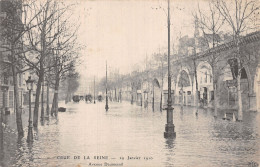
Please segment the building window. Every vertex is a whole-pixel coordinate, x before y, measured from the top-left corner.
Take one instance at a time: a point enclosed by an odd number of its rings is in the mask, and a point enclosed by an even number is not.
[[[211,91],[211,100],[214,100],[214,91]]]

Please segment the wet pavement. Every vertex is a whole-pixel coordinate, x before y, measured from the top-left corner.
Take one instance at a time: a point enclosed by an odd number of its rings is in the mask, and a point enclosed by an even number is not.
[[[109,111],[105,112],[105,103],[87,104],[84,102],[67,104],[67,112],[59,112],[58,119],[52,118],[39,125],[38,129],[34,129],[34,144],[28,144],[26,143],[28,121],[27,110],[23,114],[23,121],[25,133],[25,137],[21,140],[17,140],[17,135],[14,114],[4,116],[3,120],[1,136],[3,149],[0,150],[0,166],[6,167],[13,166],[57,166],[74,167],[97,166],[109,164],[112,166],[153,166],[155,167],[164,166],[256,166],[259,164],[260,150],[260,136],[260,117],[259,113],[253,112],[244,112],[244,118],[243,122],[239,122],[223,120],[224,112],[218,112],[218,116],[215,120],[213,111],[209,109],[200,109],[197,117],[194,108],[190,107],[184,107],[183,112],[178,105],[174,107],[174,123],[177,137],[173,140],[168,140],[163,137],[165,122],[166,124],[166,110],[160,112],[158,108],[153,112],[151,108],[145,109],[139,106],[133,105],[128,102],[119,103],[115,102],[109,104]]]

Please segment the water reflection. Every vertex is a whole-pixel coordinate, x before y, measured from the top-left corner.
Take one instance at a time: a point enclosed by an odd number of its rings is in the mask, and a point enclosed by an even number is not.
[[[166,149],[172,150],[174,147],[174,139],[165,139],[166,147]]]
[[[222,120],[224,112],[220,111],[216,120],[214,117],[214,111],[207,109],[199,109],[199,114],[196,116],[194,107],[190,107],[184,106],[182,111],[180,106],[174,106],[174,123],[177,137],[174,139],[164,139],[163,134],[166,121],[166,110],[160,112],[159,108],[152,111],[152,107],[144,108],[124,102],[120,103],[115,102],[111,102],[107,113],[104,108],[105,103],[90,104],[80,103],[75,103],[67,104],[67,111],[59,114],[58,118],[52,117],[39,127],[34,129],[34,142],[29,146],[26,141],[26,137],[17,141],[17,138],[11,130],[15,127],[15,115],[7,116],[8,124],[6,128],[0,125],[0,148],[1,157],[0,161],[2,166],[34,166],[75,166],[79,164],[87,166],[90,161],[82,160],[57,160],[57,156],[67,155],[72,156],[77,155],[82,156],[87,155],[91,156],[96,155],[102,155],[116,158],[120,156],[152,156],[154,160],[148,161],[124,161],[124,166],[166,166],[244,166],[253,161],[257,161],[259,156],[259,113],[244,112],[244,122],[237,122]],[[28,118],[25,111],[24,116],[27,118],[25,122],[25,134],[27,134],[27,122]]]
[[[175,139],[165,139],[165,144],[166,142],[165,148],[166,146],[166,151],[165,155],[166,159],[164,163],[164,166],[174,166],[174,161],[175,157],[174,159],[175,152],[174,154]]]

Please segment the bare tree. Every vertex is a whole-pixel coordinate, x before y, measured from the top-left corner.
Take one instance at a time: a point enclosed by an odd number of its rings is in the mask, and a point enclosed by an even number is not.
[[[233,55],[233,57],[236,61],[238,73],[235,75],[235,79],[237,83],[237,87],[238,107],[238,121],[242,121],[243,117],[242,108],[243,108],[242,104],[241,87],[241,74],[244,67],[247,63],[244,57],[241,53],[241,45],[240,47],[241,39],[241,35],[250,28],[250,22],[253,16],[254,12],[259,10],[259,1],[255,0],[236,0],[228,1],[220,0],[216,0],[215,2],[215,6],[223,17],[231,29],[233,34],[234,45],[236,49]]]
[[[59,39],[67,35],[65,32],[66,31],[65,26],[70,18],[66,12],[70,9],[71,5],[62,5],[58,7],[59,2],[51,0],[46,0],[44,1],[36,2],[31,5],[30,12],[29,16],[32,16],[38,13],[36,17],[36,26],[26,33],[26,37],[25,42],[27,46],[32,51],[28,54],[24,54],[22,58],[25,63],[36,73],[38,79],[37,84],[35,102],[33,121],[34,128],[38,126],[38,115],[40,95],[41,90],[44,79],[44,74],[51,68],[48,66],[55,66],[60,65],[55,61],[52,63],[46,63],[46,58],[51,59],[50,56],[55,57],[53,50],[57,51],[57,44]],[[63,18],[68,17],[60,21],[61,16]],[[57,32],[57,26],[60,25],[60,27]],[[58,59],[57,56],[53,60]]]
[[[58,106],[58,92],[60,84],[60,82],[64,79],[70,74],[69,72],[74,70],[76,66],[80,64],[79,56],[79,52],[82,48],[82,46],[81,45],[77,43],[77,35],[78,27],[80,26],[70,25],[68,24],[67,19],[60,18],[58,24],[57,30],[61,35],[58,39],[57,43],[55,47],[55,53],[53,58],[54,66],[54,70],[53,74],[55,83],[53,83],[55,92],[54,93],[53,101],[51,111],[51,115],[53,115],[57,116]]]
[[[30,2],[26,2],[28,3],[23,5],[21,1],[6,1],[7,5],[6,12],[7,13],[6,17],[2,22],[1,36],[5,42],[0,47],[3,52],[8,58],[8,60],[4,62],[9,67],[11,67],[13,80],[14,90],[14,103],[16,114],[16,119],[18,134],[19,138],[24,136],[21,116],[22,110],[20,104],[18,88],[19,86],[19,79],[21,79],[21,73],[29,69],[27,68],[25,69],[20,57],[23,53],[24,54],[30,50],[24,47],[23,42],[23,37],[25,33],[26,33],[37,25],[33,24],[33,23],[39,13],[36,13],[29,19],[26,18],[26,8],[30,5]],[[25,14],[23,18],[22,14]],[[20,76],[18,79],[18,74]]]
[[[218,34],[222,26],[223,26],[224,20],[222,16],[218,11],[214,4],[210,1],[208,4],[209,11],[205,12],[202,12],[199,5],[198,6],[198,13],[194,15],[195,23],[203,33],[204,37],[205,38],[203,38],[207,45],[208,49],[214,49],[220,41],[220,38]],[[217,63],[219,55],[215,52],[212,53],[212,54],[207,57],[207,61],[211,66],[212,70],[214,97],[214,115],[216,118],[217,114],[218,100],[218,96],[217,94],[218,90],[217,83],[219,75],[217,67]],[[196,82],[196,86],[197,88],[197,84]]]

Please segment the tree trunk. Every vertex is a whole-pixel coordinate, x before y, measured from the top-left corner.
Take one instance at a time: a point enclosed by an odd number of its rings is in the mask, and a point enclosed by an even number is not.
[[[42,94],[41,94],[41,121],[43,121],[44,120],[44,79],[43,79],[43,81],[42,81]],[[43,77],[44,78],[44,77]]]
[[[212,66],[212,73],[213,77],[212,75],[213,79],[213,83],[214,95],[214,117],[217,117],[218,109],[218,103],[217,88],[217,77],[215,73],[215,69],[213,64]]]
[[[34,127],[38,127],[38,119],[39,103],[41,88],[41,86],[42,78],[40,74],[39,79],[37,83],[36,93],[35,102],[34,110],[33,119],[33,125]]]
[[[53,100],[51,112],[51,113],[53,117],[53,113],[54,114],[56,118],[58,114],[58,95],[59,81],[60,79],[58,75],[56,76],[55,89]]]
[[[240,57],[240,45],[239,47],[240,42],[239,35],[236,35],[236,39],[237,39],[236,41],[237,53],[236,57],[237,56],[238,71],[237,82],[237,89],[238,105],[238,121],[242,121],[243,117],[242,109],[243,107],[242,102],[241,87],[241,73],[242,67]]]
[[[115,89],[115,101],[117,101],[116,88]]]
[[[161,91],[160,104],[160,111],[162,111],[162,91]]]
[[[197,115],[198,113],[198,84],[197,75],[197,71],[196,62],[195,61],[197,60],[193,60],[194,66],[195,80],[196,88],[195,99],[196,113]]]
[[[14,88],[14,97],[15,101],[16,119],[18,135],[19,137],[23,137],[24,135],[22,121],[22,116],[21,118],[22,112],[22,111],[20,107],[19,95],[18,88],[17,73],[16,68],[16,64],[14,64],[16,63],[12,64],[13,80]]]
[[[132,86],[131,99],[131,104],[133,104],[133,86]]]
[[[183,111],[184,101],[184,97],[183,84],[181,87],[181,108]],[[181,82],[182,82],[182,81],[181,80]]]
[[[217,84],[215,83],[213,83],[214,93],[214,117],[217,117],[218,109],[218,102],[217,89]]]
[[[49,83],[47,80],[47,93],[46,97],[47,95],[46,104],[46,117],[49,118]]]
[[[242,104],[241,88],[241,87],[240,83],[241,85],[241,75],[240,71],[237,77],[237,89],[238,103],[238,121],[242,121],[243,117],[242,108],[243,107]],[[240,61],[239,62],[240,64]]]
[[[154,84],[153,86],[153,91],[152,104],[152,109],[154,112]]]
[[[71,93],[69,88],[70,86],[70,78],[68,78],[67,82],[68,86],[66,94],[65,103],[66,104],[69,102],[70,96]]]

